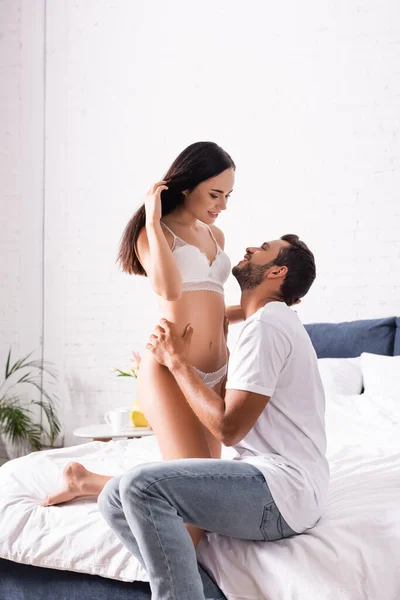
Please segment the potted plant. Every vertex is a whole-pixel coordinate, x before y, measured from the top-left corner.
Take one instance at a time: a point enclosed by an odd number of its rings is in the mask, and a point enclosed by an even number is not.
[[[61,429],[59,420],[55,410],[58,400],[56,395],[48,391],[47,386],[53,384],[57,381],[56,371],[51,369],[51,363],[44,361],[31,359],[33,352],[24,357],[17,360],[12,365],[11,347],[6,360],[4,381],[0,384],[0,434],[2,435],[9,458],[14,458],[35,450],[40,450],[47,445],[52,446]],[[39,407],[41,414],[40,422],[34,412],[34,407]],[[36,392],[34,398],[29,397],[34,391]],[[40,399],[36,397],[40,391]],[[41,421],[47,421],[46,425]]]

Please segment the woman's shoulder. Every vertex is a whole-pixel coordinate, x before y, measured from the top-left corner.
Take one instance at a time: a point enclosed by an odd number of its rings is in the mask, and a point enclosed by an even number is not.
[[[224,234],[221,229],[214,225],[210,225],[210,228],[220,248],[224,249],[225,243],[225,238]]]
[[[137,247],[139,250],[142,249],[148,250],[149,247],[147,231],[145,226],[143,226],[138,235],[137,242]],[[160,221],[161,230],[163,233],[171,249],[174,244],[174,237],[171,231],[165,227],[161,226],[165,224]]]

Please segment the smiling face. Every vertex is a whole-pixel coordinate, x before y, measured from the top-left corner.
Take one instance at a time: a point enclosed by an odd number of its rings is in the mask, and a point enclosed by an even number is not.
[[[190,192],[185,192],[185,199],[184,208],[199,220],[207,224],[213,224],[222,210],[226,210],[228,198],[233,189],[234,183],[235,173],[233,168],[229,168],[218,175],[204,181],[199,184]]]
[[[265,242],[259,247],[247,247],[244,259],[232,268],[232,273],[236,278],[242,290],[249,290],[253,289],[265,281],[266,277],[270,275],[274,287],[279,287],[283,278],[287,271],[286,267],[277,266],[273,263],[282,249],[286,248],[291,245],[287,241],[279,240],[274,240],[269,242]]]
[[[287,241],[279,240],[272,240],[274,241],[265,242],[259,247],[247,247],[244,259],[239,262],[237,266],[242,265],[243,267],[246,263],[250,263],[253,265],[263,265],[276,259],[281,249],[289,247],[290,245]]]

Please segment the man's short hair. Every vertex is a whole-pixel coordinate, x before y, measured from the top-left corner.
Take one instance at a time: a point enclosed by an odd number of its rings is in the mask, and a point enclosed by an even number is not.
[[[285,234],[280,239],[289,243],[291,245],[281,249],[277,257],[273,262],[278,266],[286,266],[288,271],[280,288],[279,293],[282,300],[289,306],[293,305],[296,301],[306,295],[315,279],[316,275],[315,259],[313,254],[305,243],[299,239],[299,236],[292,234]]]

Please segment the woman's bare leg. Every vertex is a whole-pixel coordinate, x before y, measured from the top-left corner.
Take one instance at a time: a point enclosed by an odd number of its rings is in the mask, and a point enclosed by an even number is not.
[[[148,352],[141,362],[140,375],[138,380],[137,393],[139,402],[143,411],[151,425],[155,433],[163,460],[173,460],[183,458],[210,458],[211,454],[204,428],[186,400],[174,378],[167,368],[157,363]]]

